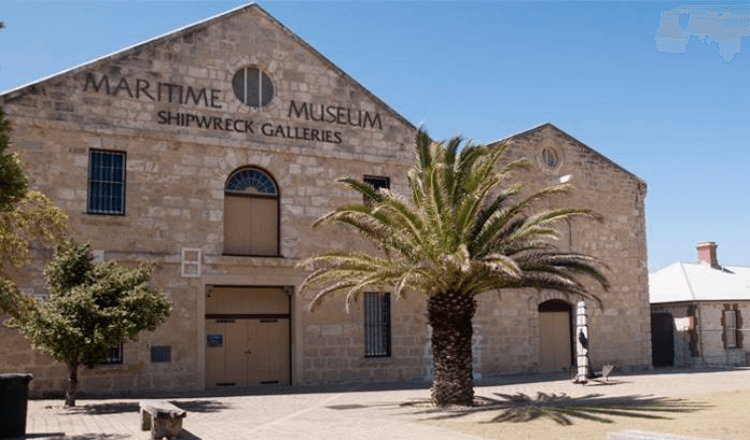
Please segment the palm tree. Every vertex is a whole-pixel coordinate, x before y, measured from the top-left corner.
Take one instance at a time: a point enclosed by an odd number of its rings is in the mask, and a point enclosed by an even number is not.
[[[302,293],[314,286],[325,286],[312,298],[311,311],[324,298],[334,294],[345,293],[347,306],[365,291],[388,286],[394,289],[397,298],[402,298],[409,292],[426,294],[428,319],[432,330],[433,377],[431,399],[434,405],[473,405],[472,356],[472,320],[477,307],[476,296],[489,290],[550,289],[601,303],[578,277],[587,276],[607,290],[608,282],[599,268],[602,264],[591,256],[561,251],[554,245],[560,235],[554,226],[561,221],[578,216],[601,218],[587,209],[564,208],[530,212],[536,202],[567,192],[571,186],[555,185],[524,196],[524,184],[506,184],[512,171],[528,166],[528,161],[519,160],[500,165],[507,146],[502,143],[494,146],[474,144],[455,137],[445,142],[433,143],[423,129],[418,129],[415,142],[416,163],[408,173],[408,182],[411,193],[410,201],[387,190],[375,190],[366,183],[347,178],[338,180],[362,194],[370,202],[339,207],[317,220],[314,226],[332,223],[348,224],[379,248],[374,255],[361,251],[321,253],[300,263],[300,267],[313,263],[316,269],[305,279],[301,287]]]

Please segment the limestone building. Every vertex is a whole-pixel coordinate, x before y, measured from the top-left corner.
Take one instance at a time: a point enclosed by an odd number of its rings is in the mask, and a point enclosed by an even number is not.
[[[652,317],[652,357],[654,366],[689,366],[696,367],[715,366],[722,367],[750,365],[750,352],[747,347],[746,338],[750,331],[750,325],[742,318],[750,315],[750,267],[720,265],[717,256],[718,245],[714,242],[697,242],[697,263],[678,262],[649,275],[649,286]]]
[[[359,237],[336,227],[313,230],[310,225],[320,215],[337,206],[357,200],[356,195],[332,183],[336,177],[350,176],[406,194],[406,172],[413,159],[411,145],[416,128],[257,5],[247,5],[0,95],[0,102],[13,126],[13,148],[20,153],[34,185],[68,213],[74,238],[91,241],[96,259],[156,263],[153,286],[168,293],[174,308],[167,323],[114,350],[101,366],[81,372],[81,389],[85,394],[267,384],[418,380],[430,377],[429,334],[422,297],[414,293],[405,301],[391,301],[389,292],[371,292],[347,315],[342,301],[329,300],[313,313],[306,312],[306,300],[294,292],[307,273],[294,265],[314,252],[360,246]],[[574,221],[564,227],[563,247],[600,256],[610,267],[611,292],[599,292],[606,309],[594,311],[590,319],[591,362],[639,368],[651,363],[644,211],[645,182],[549,123],[509,137],[509,157],[528,157],[534,165],[521,179],[540,187],[571,178],[577,190],[558,203],[592,207],[605,217],[604,224]],[[572,361],[571,300],[547,291],[488,293],[480,299],[474,343],[475,372],[480,375],[561,370]],[[15,330],[0,329],[0,370],[33,372],[32,393],[42,395],[63,390],[66,368],[35,352]],[[40,259],[18,281],[25,294],[45,296]]]

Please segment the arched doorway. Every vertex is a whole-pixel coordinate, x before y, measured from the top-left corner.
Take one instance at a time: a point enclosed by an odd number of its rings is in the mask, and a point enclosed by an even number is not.
[[[572,334],[572,305],[564,300],[552,299],[539,304],[539,372],[554,372],[567,371],[572,364],[573,355]]]

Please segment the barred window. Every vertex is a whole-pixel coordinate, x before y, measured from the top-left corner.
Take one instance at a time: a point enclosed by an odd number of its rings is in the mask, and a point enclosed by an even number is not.
[[[270,78],[265,72],[253,67],[249,67],[238,70],[233,77],[232,84],[235,95],[241,102],[251,107],[258,108],[269,104],[274,94],[274,87]]]
[[[171,346],[151,346],[151,363],[167,363],[171,362]]]
[[[110,348],[104,359],[102,360],[101,364],[119,364],[123,363],[123,345],[119,344]]]
[[[376,190],[383,189],[390,189],[390,181],[389,177],[379,176],[375,176],[365,175],[363,178],[364,183],[369,184],[372,188]],[[371,200],[365,196],[363,196],[363,203],[366,205],[371,206],[372,204]]]
[[[88,203],[87,212],[93,214],[124,215],[125,209],[126,156],[124,152],[120,152],[97,150],[91,150],[89,161],[88,194]]]
[[[391,356],[390,300],[390,293],[364,293],[364,325],[365,347],[365,357],[387,357]]]

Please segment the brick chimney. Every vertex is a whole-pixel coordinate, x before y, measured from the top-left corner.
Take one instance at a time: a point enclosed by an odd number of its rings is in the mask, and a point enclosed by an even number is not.
[[[698,262],[704,262],[708,264],[713,268],[720,268],[718,263],[716,249],[717,251],[718,246],[715,242],[709,241],[703,241],[697,243],[696,248],[697,250]]]

